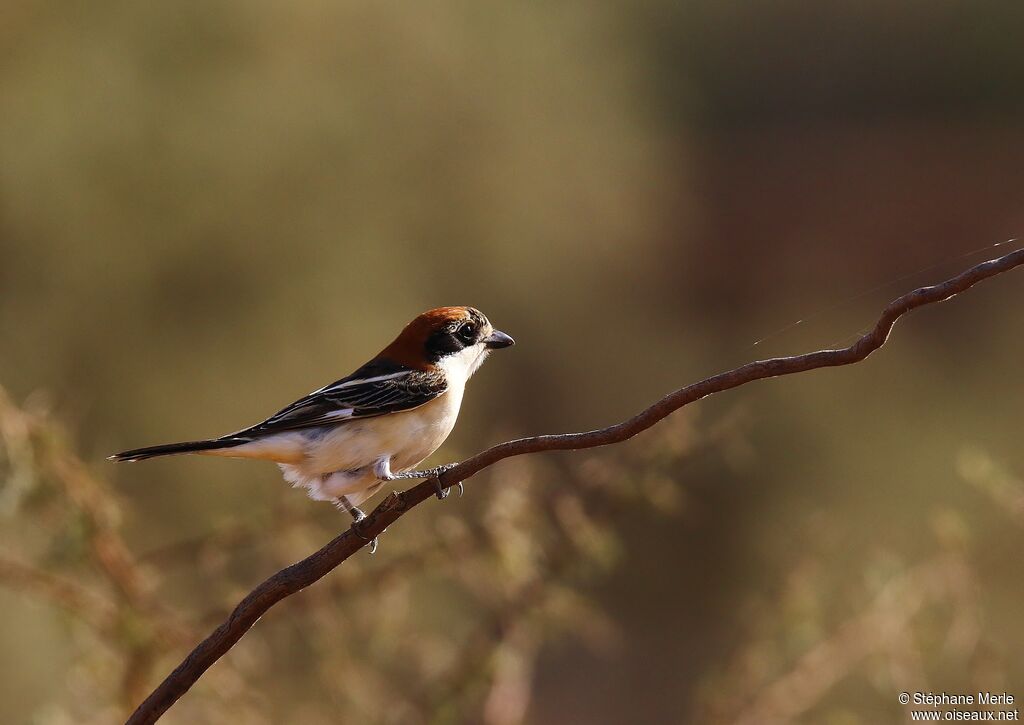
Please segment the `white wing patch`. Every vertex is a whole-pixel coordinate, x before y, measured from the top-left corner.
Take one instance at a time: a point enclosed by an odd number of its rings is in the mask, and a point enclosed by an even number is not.
[[[313,392],[312,395],[320,393],[334,391],[356,386],[393,379],[408,375],[413,371],[408,370],[405,370],[394,373],[371,377],[348,380],[341,383],[328,385]]]
[[[333,420],[350,418],[354,412],[353,408],[348,408],[326,413],[321,417],[325,420]]]

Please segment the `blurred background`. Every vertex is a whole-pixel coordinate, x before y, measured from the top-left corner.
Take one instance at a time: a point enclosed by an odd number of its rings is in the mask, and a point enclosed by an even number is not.
[[[891,298],[1013,247],[991,247],[1024,232],[1024,4],[1000,1],[426,3],[68,2],[8,2],[0,26],[0,461],[0,709],[4,723],[118,722],[261,580],[348,527],[347,517],[288,488],[269,464],[182,457],[117,468],[102,458],[124,448],[225,433],[250,424],[363,363],[415,314],[435,305],[474,304],[520,343],[477,374],[456,432],[433,461],[454,461],[509,437],[587,429],[618,421],[675,388],[752,359],[850,342]],[[860,365],[758,383],[695,405],[654,430],[613,449],[505,461],[469,482],[465,498],[425,504],[388,531],[376,556],[362,552],[316,586],[276,607],[165,716],[168,723],[903,722],[899,691],[1014,691],[1024,680],[1024,458],[1019,435],[1022,278],[1012,273],[901,321],[885,350]]]

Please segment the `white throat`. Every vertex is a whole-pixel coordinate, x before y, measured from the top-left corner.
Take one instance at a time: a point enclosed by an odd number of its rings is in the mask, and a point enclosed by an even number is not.
[[[437,366],[443,370],[447,381],[450,387],[463,387],[468,380],[482,364],[488,355],[489,351],[483,343],[477,343],[458,352],[444,357],[438,361]]]

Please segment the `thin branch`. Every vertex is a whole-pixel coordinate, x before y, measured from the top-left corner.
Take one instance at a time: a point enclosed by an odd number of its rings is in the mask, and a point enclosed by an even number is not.
[[[117,618],[117,607],[101,595],[78,583],[0,554],[0,585],[16,591],[27,591],[43,597],[83,620],[102,633],[107,634],[113,629]]]
[[[134,612],[143,615],[157,637],[165,644],[173,646],[182,645],[194,640],[196,633],[179,621],[175,613],[164,604],[148,584],[142,570],[120,533],[117,501],[107,486],[91,474],[87,466],[72,451],[60,431],[42,410],[19,409],[11,403],[4,390],[0,387],[0,435],[5,439],[7,452],[19,458],[22,464],[36,475],[43,471],[50,473],[55,483],[82,514],[86,529],[86,540],[89,546],[90,559],[116,595],[113,604],[123,604]],[[18,571],[16,562],[0,562],[0,575],[11,577]],[[42,579],[37,575],[33,580],[38,591]]]
[[[981,263],[942,283],[910,292],[889,303],[872,329],[848,347],[752,362],[677,390],[626,421],[601,429],[580,433],[537,436],[499,444],[465,460],[439,477],[440,485],[447,489],[505,458],[544,451],[584,449],[622,442],[649,428],[680,408],[703,398],[756,380],[860,362],[885,343],[896,321],[911,310],[942,301],[963,292],[979,282],[1024,264],[1024,249]],[[405,491],[389,494],[363,522],[340,535],[311,556],[278,572],[256,587],[212,634],[202,641],[136,710],[127,722],[131,725],[155,722],[221,657],[277,602],[306,588],[330,572],[411,509],[434,495],[437,481],[428,479]]]
[[[93,477],[82,462],[62,448],[55,451],[50,465],[67,494],[83,513],[88,523],[88,539],[94,559],[100,570],[123,601],[135,610],[147,616],[157,635],[167,643],[173,645],[189,641],[191,630],[179,621],[176,615],[150,590],[138,564],[118,530],[113,500],[102,484]]]

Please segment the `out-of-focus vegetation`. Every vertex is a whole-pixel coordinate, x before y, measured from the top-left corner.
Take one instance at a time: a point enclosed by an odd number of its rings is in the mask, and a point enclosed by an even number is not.
[[[678,515],[683,495],[666,473],[684,452],[716,444],[698,438],[683,415],[640,446],[632,445],[617,456],[587,455],[571,468],[519,459],[504,472],[500,485],[485,487],[466,517],[446,511],[403,527],[403,536],[387,536],[388,556],[356,558],[308,593],[279,607],[282,615],[246,634],[247,653],[226,658],[169,717],[182,722],[332,722],[343,712],[345,720],[406,723],[484,719],[489,722],[520,722],[530,704],[534,671],[542,646],[572,637],[594,652],[612,653],[621,645],[619,628],[580,591],[620,562],[622,553],[615,520],[640,509]],[[309,552],[338,529],[339,519],[314,521],[294,502],[281,498],[268,520],[236,523],[141,553],[133,553],[122,532],[126,509],[109,487],[72,454],[60,428],[38,401],[24,411],[0,396],[0,449],[5,479],[0,584],[32,605],[40,603],[66,616],[62,688],[34,714],[40,722],[110,723],[132,710],[181,655],[230,612],[258,571],[272,572]]]
[[[4,722],[108,722],[121,714],[258,580],[323,543],[347,521],[283,485],[274,467],[187,457],[117,468],[100,460],[115,449],[237,430],[363,362],[415,313],[438,304],[475,304],[520,342],[473,380],[460,426],[437,460],[454,460],[502,437],[596,427],[626,416],[669,389],[751,358],[832,344],[858,331],[888,298],[981,258],[962,255],[1024,230],[1023,13],[1020,2],[697,2],[527,4],[435,3],[12,3],[0,23],[0,383],[5,389],[0,485],[0,703]],[[769,382],[703,403],[684,419],[613,451],[506,462],[468,487],[466,498],[425,507],[386,534],[376,557],[362,556],[271,613],[167,717],[172,722],[327,722],[348,719],[516,722],[726,721],[736,717],[870,723],[900,720],[899,691],[999,689],[1024,681],[1021,497],[1019,280],[1011,276],[903,322],[885,350],[861,366]],[[751,343],[800,318],[808,321],[753,348]]]

